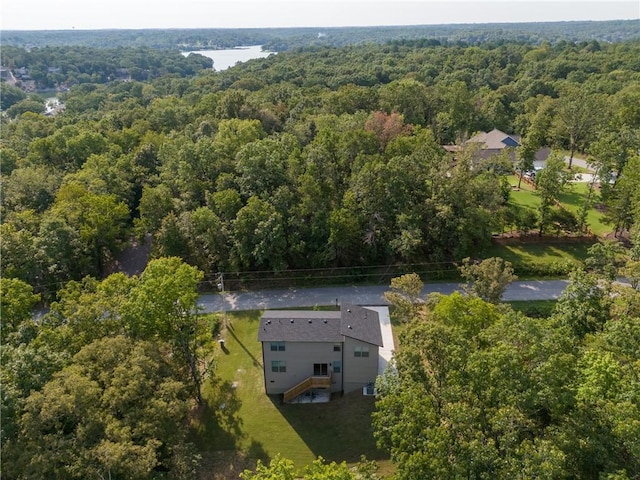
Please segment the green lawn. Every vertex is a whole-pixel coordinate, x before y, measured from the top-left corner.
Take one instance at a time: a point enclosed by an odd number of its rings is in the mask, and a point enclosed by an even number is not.
[[[538,206],[539,202],[538,196],[533,192],[536,190],[523,179],[520,183],[520,190],[516,189],[518,185],[519,179],[517,175],[511,175],[507,177],[512,189],[510,195],[511,201],[518,205],[530,208],[535,210]]]
[[[336,398],[327,404],[303,405],[285,405],[280,403],[280,396],[267,396],[264,392],[261,346],[257,340],[260,312],[236,312],[228,314],[229,327],[223,334],[226,348],[217,350],[215,374],[221,380],[216,384],[207,385],[204,394],[209,407],[201,412],[200,418],[194,426],[197,433],[196,443],[203,455],[220,456],[226,451],[228,459],[234,458],[234,452],[250,459],[269,459],[279,453],[295,462],[298,467],[302,467],[320,456],[330,461],[356,463],[363,453],[368,458],[379,462],[382,472],[390,472],[392,467],[387,454],[377,449],[373,438],[370,417],[374,407],[374,398],[362,396],[359,392]]]
[[[583,262],[588,256],[587,250],[592,245],[586,244],[563,244],[559,245],[537,244],[525,244],[521,245],[493,245],[484,251],[484,258],[498,256],[514,264],[519,263],[528,263],[551,264],[557,262],[567,261],[578,264]]]
[[[511,201],[516,204],[520,206],[529,208],[535,210],[538,208],[540,201],[539,197],[531,190],[520,189],[522,190],[512,190],[510,196]]]
[[[568,190],[559,197],[560,202],[565,208],[574,213],[577,213],[584,203],[588,195],[589,183],[577,182],[571,184]],[[532,186],[522,181],[520,190],[512,190],[510,196],[512,202],[520,206],[526,207],[535,210],[538,208],[540,201]],[[587,214],[587,223],[591,231],[596,235],[601,236],[611,231],[611,227],[603,222],[603,214],[592,207]],[[518,176],[512,175],[507,178],[513,187],[517,186],[518,182]],[[593,199],[597,199],[598,191],[592,192]]]
[[[559,199],[563,206],[573,213],[577,213],[584,203],[588,195],[589,183],[574,183],[568,191],[561,195]],[[603,223],[603,214],[592,207],[587,214],[587,223],[594,234],[601,236],[612,231],[611,226]],[[598,191],[593,191],[591,197],[597,199]]]
[[[482,258],[500,257],[512,263],[516,274],[520,279],[535,278],[551,278],[564,277],[570,269],[570,264],[581,265],[588,255],[587,251],[591,244],[546,244],[494,245],[483,251]]]

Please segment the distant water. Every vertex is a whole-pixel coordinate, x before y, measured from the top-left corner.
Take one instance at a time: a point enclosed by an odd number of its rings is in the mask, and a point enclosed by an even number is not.
[[[187,56],[191,53],[199,54],[211,58],[214,62],[213,68],[217,71],[225,70],[239,62],[244,62],[256,58],[265,58],[276,52],[261,51],[261,45],[254,45],[256,46],[238,47],[232,49],[214,50],[201,50],[197,51],[183,52],[183,55]]]

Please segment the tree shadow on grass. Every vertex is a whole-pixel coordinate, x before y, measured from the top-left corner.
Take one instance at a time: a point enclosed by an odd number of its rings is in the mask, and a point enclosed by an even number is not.
[[[270,460],[270,456],[266,451],[261,443],[256,441],[257,440],[252,440],[250,445],[246,450],[246,455],[249,459],[260,460],[264,463],[268,462]]]
[[[198,408],[193,423],[194,442],[201,450],[234,450],[245,435],[242,430],[242,420],[239,416],[241,403],[231,382],[213,378],[204,388],[204,404]]]
[[[582,192],[575,189],[570,189],[559,195],[559,201],[566,206],[566,205],[570,205],[577,208],[582,206],[585,202],[586,194]]]
[[[216,479],[237,478],[240,473],[246,469],[254,470],[258,459],[268,463],[270,457],[260,442],[252,440],[248,447],[241,447],[247,436],[243,429],[243,423],[239,415],[241,401],[238,397],[233,383],[214,378],[205,387],[204,395],[205,403],[197,410],[191,429],[192,440],[202,457],[199,478]]]
[[[233,329],[230,324],[230,328],[227,328],[226,332],[231,335],[238,344],[246,353],[251,359],[254,367],[263,368],[262,364],[251,352],[242,342],[239,338],[235,333]],[[227,349],[224,353],[228,353]]]
[[[351,463],[358,462],[363,454],[370,460],[377,460],[388,459],[389,455],[376,447],[371,420],[371,414],[374,410],[375,401],[373,397],[365,397],[359,390],[345,395],[333,394],[331,401],[327,403],[305,404],[283,404],[281,395],[270,395],[269,398],[280,413],[292,427],[316,457],[321,455],[325,460],[339,462],[344,461]]]

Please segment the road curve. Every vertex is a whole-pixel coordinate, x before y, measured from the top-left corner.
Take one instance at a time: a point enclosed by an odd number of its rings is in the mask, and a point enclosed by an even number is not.
[[[200,296],[198,304],[202,312],[207,313],[223,311],[234,311],[323,306],[343,303],[350,303],[362,305],[387,305],[383,295],[390,287],[386,285],[325,287],[313,288],[295,288],[279,290],[263,290],[247,292],[228,292],[224,294],[204,294]],[[503,297],[504,301],[525,300],[542,300],[557,299],[568,285],[568,280],[515,281],[507,289]],[[460,285],[456,283],[427,284],[423,291],[425,295],[432,292],[447,294],[460,290]]]

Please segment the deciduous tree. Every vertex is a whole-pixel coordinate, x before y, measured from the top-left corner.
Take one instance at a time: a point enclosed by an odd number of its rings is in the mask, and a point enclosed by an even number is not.
[[[282,216],[269,201],[253,196],[239,212],[233,224],[234,251],[238,259],[237,264],[239,268],[249,268],[253,265],[263,268],[282,270],[286,264],[286,240]]]
[[[297,474],[295,466],[292,461],[287,459],[280,455],[278,455],[270,461],[268,465],[259,460],[255,470],[246,470],[239,475],[242,480],[292,480],[298,478],[302,480],[375,480],[379,478],[376,474],[377,466],[374,462],[369,462],[363,458],[358,464],[353,467],[349,467],[345,462],[339,463],[333,462],[327,463],[321,456],[305,467],[304,472],[301,477]]]
[[[391,290],[384,293],[385,300],[393,306],[392,314],[395,318],[403,322],[408,322],[414,319],[416,312],[423,300],[421,294],[424,284],[417,274],[413,273],[391,279]]]
[[[465,258],[459,267],[460,275],[468,282],[462,286],[467,294],[474,295],[490,303],[497,304],[501,302],[502,296],[510,283],[517,279],[513,272],[513,268],[511,263],[499,257],[493,257],[477,262],[471,262],[470,258]]]
[[[548,159],[544,169],[537,174],[536,179],[536,192],[539,196],[541,201],[538,209],[539,215],[539,235],[542,236],[547,226],[548,228],[552,210],[558,200],[560,194],[567,188],[570,175],[564,169],[564,162],[560,155],[556,154],[552,154]]]
[[[210,363],[205,351],[209,345],[203,330],[204,326],[198,317],[197,305],[198,285],[204,274],[196,268],[186,264],[176,257],[156,259],[150,262],[141,275],[137,284],[132,288],[122,309],[122,315],[129,335],[135,339],[158,339],[171,345],[174,354],[189,381],[194,397],[199,403],[203,402],[201,391],[203,381],[210,372]]]
[[[7,473],[16,478],[151,478],[159,471],[164,471],[172,478],[177,478],[172,467],[186,442],[183,425],[188,413],[184,385],[174,379],[170,368],[156,343],[138,342],[122,337],[114,337],[100,340],[83,348],[74,358],[73,363],[55,375],[41,391],[32,393],[27,400],[12,464]]]
[[[581,339],[587,334],[599,331],[609,318],[611,300],[610,293],[610,282],[595,274],[578,269],[572,272],[569,277],[569,283],[559,298],[554,315],[561,324],[569,328],[575,336]]]
[[[26,321],[30,321],[33,315],[33,308],[40,299],[39,295],[33,293],[33,288],[25,282],[16,278],[0,278],[0,310],[2,317],[1,343],[13,343],[10,339],[18,332],[22,324]]]
[[[559,98],[556,116],[556,130],[558,135],[567,142],[570,151],[568,168],[572,167],[573,158],[576,151],[583,151],[590,141],[597,127],[601,122],[605,113],[605,103],[599,95],[590,93],[583,88],[573,86],[567,89]]]

